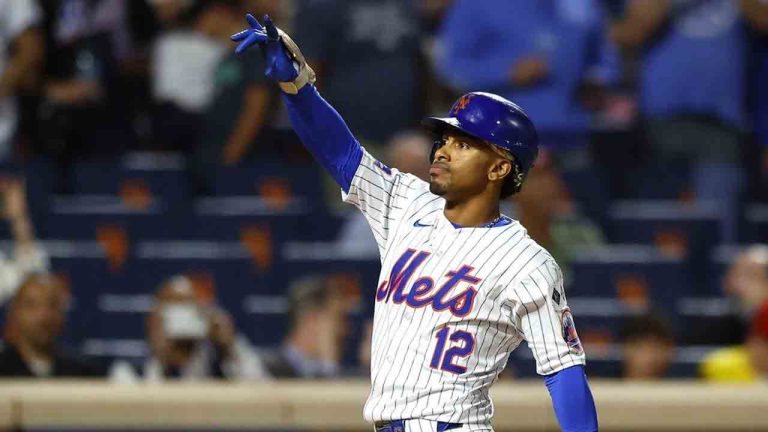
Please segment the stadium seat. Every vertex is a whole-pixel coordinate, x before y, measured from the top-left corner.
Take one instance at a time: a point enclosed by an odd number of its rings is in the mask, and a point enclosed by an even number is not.
[[[58,196],[53,199],[50,212],[44,223],[38,229],[41,237],[48,238],[74,240],[92,240],[124,236],[125,240],[131,242],[143,239],[177,238],[183,234],[182,230],[185,225],[179,217],[170,215],[165,212],[167,208],[164,201],[158,200],[144,206],[134,206],[128,204],[120,198],[108,195],[79,195],[71,197]]]
[[[621,201],[613,205],[609,212],[608,229],[608,237],[614,243],[631,243],[654,244],[667,255],[684,257],[689,265],[697,287],[707,282],[706,275],[694,270],[704,268],[708,263],[711,250],[720,240],[720,215],[716,207],[708,204],[692,204],[670,201]]]
[[[754,204],[747,206],[744,212],[744,226],[742,230],[742,234],[741,241],[746,244],[757,243],[764,243],[768,242],[768,205],[764,204]]]
[[[214,196],[258,196],[263,198],[275,208],[280,208],[281,204],[292,197],[300,197],[313,208],[320,209],[324,208],[324,184],[319,167],[313,164],[301,165],[288,165],[283,161],[259,161],[235,167],[219,167],[214,180],[213,191]]]
[[[278,243],[285,241],[323,241],[335,238],[343,222],[343,217],[316,211],[303,197],[293,197],[281,208],[273,208],[265,199],[258,197],[232,197],[221,197],[203,198],[196,201],[194,208],[194,215],[190,220],[191,226],[188,231],[191,238],[217,240],[233,240],[242,239],[245,231],[255,227],[268,230],[272,238]]]
[[[103,246],[97,242],[91,241],[47,241],[43,244],[51,258],[51,265],[54,273],[62,279],[71,296],[71,300],[66,331],[66,340],[77,345],[87,338],[103,337],[112,331],[112,323],[101,314],[97,305],[99,295],[103,292],[121,292],[126,290],[126,281],[122,272],[116,271],[115,264],[110,258]]]
[[[190,201],[190,184],[182,156],[168,155],[134,153],[126,156],[119,162],[115,163],[95,162],[81,162],[74,165],[74,194],[108,194],[122,197],[127,200],[140,201],[160,198],[165,201],[171,210],[186,210]]]
[[[623,305],[634,310],[658,310],[673,319],[676,299],[692,295],[693,287],[688,267],[684,261],[680,258],[663,254],[655,247],[644,245],[609,245],[583,252],[572,261],[571,272],[566,291],[570,302],[579,297],[596,298],[617,298]]]

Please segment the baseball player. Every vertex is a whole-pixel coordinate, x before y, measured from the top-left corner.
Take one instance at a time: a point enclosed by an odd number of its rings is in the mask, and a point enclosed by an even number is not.
[[[560,269],[548,252],[532,240],[518,222],[499,213],[499,200],[519,191],[538,153],[537,137],[533,124],[519,107],[501,97],[486,93],[470,93],[459,98],[445,118],[427,118],[423,124],[436,135],[428,183],[378,162],[359,144],[335,110],[321,97],[314,86],[315,76],[295,43],[266,17],[264,27],[251,15],[246,16],[251,27],[233,36],[239,53],[256,44],[265,51],[268,77],[278,81],[294,128],[308,149],[341,186],[343,200],[360,208],[369,223],[379,247],[382,265],[375,301],[370,393],[363,412],[367,421],[373,422],[378,432],[492,431],[493,406],[488,390],[505,367],[510,353],[525,339],[535,356],[538,374],[544,375],[561,429],[568,431],[597,431],[596,410],[583,368],[585,358],[565,296]]]

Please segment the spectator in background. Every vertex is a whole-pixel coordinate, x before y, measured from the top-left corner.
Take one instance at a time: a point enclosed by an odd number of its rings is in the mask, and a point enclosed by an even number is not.
[[[204,115],[214,98],[216,69],[218,65],[228,52],[228,44],[219,37],[220,30],[218,20],[223,14],[222,10],[226,8],[223,2],[201,0],[192,2],[178,14],[178,18],[166,17],[171,26],[165,29],[155,40],[151,57],[151,82],[153,97],[156,107],[152,116],[153,139],[157,150],[194,151],[200,139]],[[156,7],[161,6],[165,3],[161,2]]]
[[[308,378],[325,378],[338,376],[341,371],[341,358],[347,330],[346,320],[354,305],[353,300],[331,276],[315,276],[303,277],[292,284],[289,291],[289,331],[279,350],[268,354],[264,359],[270,374],[277,378],[295,377]]]
[[[395,135],[386,147],[386,161],[393,167],[402,172],[410,173],[427,181],[430,163],[430,153],[433,143],[429,136],[420,131],[406,131]],[[363,256],[379,259],[379,250],[370,228],[361,212],[356,211],[349,214],[340,232],[336,246],[341,251],[352,256]]]
[[[419,17],[415,2],[411,0],[296,0],[296,11],[294,37],[312,67],[319,75],[318,81],[323,83],[322,93],[337,109],[358,138],[367,145],[382,145],[396,132],[412,126],[419,117],[418,107],[419,83]],[[359,94],[366,94],[365,102],[361,103]]]
[[[664,378],[674,358],[675,350],[675,341],[671,330],[666,322],[658,316],[648,314],[629,318],[621,331],[622,349],[622,376],[629,380],[650,380]]]
[[[13,140],[18,118],[15,96],[21,89],[34,85],[39,77],[41,67],[44,54],[44,46],[42,34],[39,28],[41,21],[41,13],[35,0],[0,0],[0,161],[6,161],[13,155]]]
[[[198,298],[190,280],[184,276],[175,276],[164,283],[155,295],[155,304],[147,319],[147,337],[151,351],[151,357],[147,359],[141,372],[142,379],[147,382],[157,382],[174,379],[188,380],[203,379],[250,380],[265,378],[265,372],[260,359],[245,338],[238,335],[230,316],[223,311],[206,305]],[[138,379],[131,367],[123,362],[117,362],[110,371],[111,379],[117,382],[132,382]]]
[[[191,7],[196,0],[150,0],[151,5],[154,10],[156,16],[162,26],[167,29],[175,27],[180,24],[183,16]]]
[[[550,251],[567,275],[572,259],[589,248],[605,244],[601,228],[578,212],[563,181],[560,177],[548,151],[540,151],[536,164],[528,175],[525,187],[512,198],[517,205],[518,218],[533,239]]]
[[[252,159],[256,154],[287,155],[297,147],[284,139],[284,135],[273,128],[275,114],[282,109],[275,89],[265,82],[263,57],[258,52],[239,55],[227,50],[228,53],[215,68],[213,97],[203,116],[202,135],[195,153],[194,165],[197,190],[204,193],[209,191],[216,167],[220,164],[235,165],[246,159]],[[243,13],[238,1],[219,1],[212,4],[213,9],[209,16],[216,39],[230,44],[230,35],[240,30]],[[280,13],[279,7],[274,0],[261,0],[251,12],[257,15]]]
[[[15,179],[2,179],[0,183],[0,195],[2,195],[2,215],[9,223],[14,246],[12,258],[8,258],[0,253],[0,304],[4,304],[5,300],[15,295],[16,291],[24,279],[34,273],[46,273],[49,267],[48,258],[44,250],[35,239],[33,227],[27,211],[26,192],[23,180]]]
[[[754,344],[754,349],[760,349],[760,338],[755,339],[755,327],[760,319],[761,305],[768,305],[768,247],[761,245],[754,245],[741,252],[731,264],[723,281],[724,293],[736,303],[734,313],[713,321],[711,325],[701,329],[697,333],[698,338],[693,340],[694,343],[708,343],[728,346],[708,354],[701,363],[700,372],[703,378],[710,381],[753,381],[756,377],[756,372],[751,365],[749,348]],[[752,322],[752,333],[748,331]],[[745,335],[748,339],[746,345]]]
[[[216,67],[214,78],[214,95],[210,107],[206,110],[203,139],[200,147],[207,156],[203,159],[216,160],[231,165],[238,163],[251,151],[252,146],[268,121],[271,102],[275,96],[265,81],[263,57],[259,54],[238,56],[231,51]],[[230,35],[236,33],[241,26],[242,12],[238,2],[221,1],[215,9],[215,13],[209,18],[216,23],[214,27],[217,38],[224,42],[230,42]],[[261,11],[251,11],[257,13]]]
[[[738,302],[739,313],[748,323],[761,305],[768,301],[768,246],[762,245],[755,245],[748,248],[739,254],[730,266],[724,280],[724,293]]]
[[[65,326],[68,297],[59,281],[48,275],[42,274],[33,274],[24,281],[10,304],[7,317],[6,344],[0,355],[0,377],[25,377],[48,378],[77,377],[94,377],[102,375],[98,370],[77,357],[64,354],[56,343]]]
[[[130,145],[132,136],[125,109],[126,102],[122,99],[119,61],[131,52],[130,3],[123,0],[53,0],[40,3],[43,9],[47,51],[45,80],[42,100],[39,110],[40,134],[44,153],[65,164],[76,159],[94,155],[112,155]]]
[[[768,378],[768,301],[766,301],[755,312],[746,335],[746,344],[719,349],[707,355],[700,365],[700,373],[705,380],[712,382],[753,382]]]
[[[499,94],[520,105],[535,123],[542,147],[550,152],[559,177],[568,178],[565,184],[571,197],[582,203],[585,214],[591,218],[602,218],[607,204],[608,187],[603,180],[605,173],[594,164],[589,146],[589,128],[593,112],[602,109],[605,104],[605,88],[616,81],[618,76],[618,59],[616,51],[608,42],[604,30],[604,14],[597,0],[550,0],[538,1],[516,0],[493,0],[489,1],[455,0],[447,13],[438,36],[434,70],[444,82],[461,93],[480,90]]]
[[[730,307],[728,312],[716,317],[710,317],[705,324],[694,326],[686,331],[692,344],[706,345],[735,345],[743,343],[747,328],[755,313],[761,305],[768,300],[768,246],[762,245],[753,245],[740,252],[730,264],[722,281],[722,288]]]
[[[549,0],[539,1],[517,0],[455,0],[446,16],[439,34],[436,58],[436,72],[445,82],[458,91],[490,91],[501,95],[520,105],[535,123],[543,146],[554,151],[562,170],[570,172],[582,172],[588,169],[591,163],[587,149],[590,111],[602,107],[602,88],[617,78],[617,59],[604,34],[603,14],[597,0]]]
[[[746,51],[748,41],[742,16],[752,14],[745,6],[750,3],[727,0],[662,0],[656,1],[630,0],[623,17],[611,26],[612,39],[627,50],[640,53],[639,89],[640,109],[646,120],[646,133],[652,154],[648,175],[657,177],[664,174],[664,170],[677,176],[681,169],[690,173],[684,181],[690,184],[697,200],[713,202],[723,210],[721,237],[725,241],[734,241],[736,232],[737,210],[744,183],[741,161],[742,149],[742,130],[745,125]],[[666,183],[667,190],[674,191],[674,183]]]
[[[763,379],[768,379],[768,301],[766,301],[758,311],[752,321],[746,345],[751,365],[757,375]]]

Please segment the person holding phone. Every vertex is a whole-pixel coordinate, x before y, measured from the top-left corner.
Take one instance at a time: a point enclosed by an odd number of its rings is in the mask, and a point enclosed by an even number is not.
[[[206,304],[198,298],[189,277],[177,275],[163,283],[155,296],[155,303],[147,318],[147,336],[150,352],[139,374],[127,363],[120,361],[113,366],[110,375],[114,381],[127,382],[138,380],[153,382],[177,379],[185,380],[206,379],[237,380],[249,380],[265,378],[267,374],[260,358],[244,337],[238,335],[231,318],[225,311]]]

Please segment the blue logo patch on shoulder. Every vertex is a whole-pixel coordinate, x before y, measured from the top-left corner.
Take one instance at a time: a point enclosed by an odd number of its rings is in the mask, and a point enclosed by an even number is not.
[[[566,307],[563,311],[561,317],[563,337],[571,353],[579,355],[583,354],[584,350],[576,330],[574,319],[569,308]]]
[[[377,160],[374,163],[374,165],[386,174],[391,176],[392,174],[391,168],[381,162]]]

